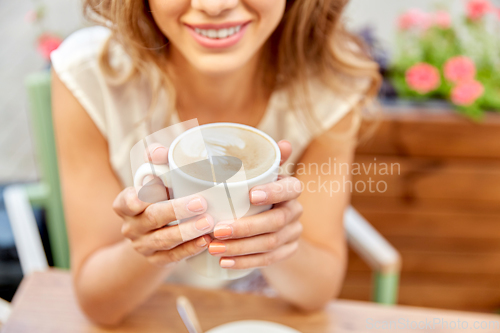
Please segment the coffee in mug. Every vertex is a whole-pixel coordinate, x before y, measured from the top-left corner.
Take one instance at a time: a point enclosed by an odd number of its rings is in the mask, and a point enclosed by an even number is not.
[[[201,180],[210,181],[214,181],[214,176],[211,170],[205,170],[204,164],[196,163],[202,161],[212,162],[215,167],[213,171],[225,176],[230,180],[232,175],[239,171],[242,163],[248,180],[256,177],[264,173],[271,168],[276,159],[276,154],[275,149],[271,141],[257,132],[238,127],[232,127],[224,125],[199,128],[204,141],[199,140],[197,131],[185,134],[174,147],[172,155],[176,165],[183,168],[183,171],[191,176]]]

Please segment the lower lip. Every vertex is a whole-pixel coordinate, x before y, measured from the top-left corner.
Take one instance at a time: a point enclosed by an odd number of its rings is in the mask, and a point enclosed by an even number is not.
[[[191,34],[194,38],[201,46],[212,49],[219,49],[228,48],[238,43],[242,39],[249,24],[247,23],[241,27],[240,31],[234,34],[229,37],[222,39],[212,39],[201,35],[195,32],[193,28],[189,26],[186,26]]]

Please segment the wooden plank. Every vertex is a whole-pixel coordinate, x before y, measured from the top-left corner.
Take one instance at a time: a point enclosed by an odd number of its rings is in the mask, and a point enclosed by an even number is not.
[[[387,237],[407,236],[420,237],[468,239],[491,240],[500,240],[500,214],[496,215],[492,214],[465,214],[442,212],[437,213],[435,212],[421,211],[417,212],[411,211],[402,212],[386,211],[382,212],[378,211],[372,211],[368,209],[359,209],[360,213],[382,234]]]
[[[494,312],[500,308],[500,293],[497,288],[483,288],[480,286],[475,286],[469,287],[432,284],[419,283],[414,285],[408,285],[402,282],[399,293],[398,304],[404,305],[448,309],[466,311],[489,312]],[[345,299],[349,299],[361,301],[368,301],[371,290],[368,285],[361,286],[346,284],[338,298]]]
[[[452,253],[457,255],[462,254],[475,254],[479,255],[500,254],[500,239],[496,238],[485,239],[479,238],[458,238],[436,237],[430,234],[428,237],[422,236],[419,237],[411,235],[407,236],[386,236],[386,239],[399,251],[405,251],[415,253],[420,253],[424,256],[432,255],[432,253]],[[498,264],[500,267],[500,262]]]
[[[400,278],[399,304],[427,307],[451,309],[469,311],[494,312],[500,308],[500,291],[498,287],[499,275],[469,273],[465,274],[421,273],[412,273],[404,272]],[[339,298],[366,301],[370,299],[372,275],[370,271],[361,272],[348,270],[341,293]]]
[[[434,213],[439,214],[443,213],[466,214],[476,214],[479,212],[485,214],[490,214],[495,215],[500,214],[500,205],[496,202],[485,201],[467,200],[444,199],[414,198],[402,197],[362,196],[354,194],[351,199],[351,203],[359,212],[397,212],[399,213],[404,212],[415,213],[419,211],[426,213]]]
[[[358,147],[358,153],[363,154],[394,155],[407,156],[440,157],[500,158],[500,114],[489,113],[481,123],[475,123],[461,116],[450,110],[437,110],[390,108],[385,107],[382,111],[382,120],[376,132],[369,141]],[[366,132],[370,124],[364,124],[361,132]]]
[[[464,285],[473,286],[475,285],[486,288],[496,288],[500,293],[500,288],[498,288],[498,275],[486,274],[479,274],[472,272],[467,274],[462,274],[432,273],[403,273],[401,276],[401,285],[414,285],[418,284],[429,285],[433,284],[436,285],[442,285],[444,284],[459,287]],[[370,285],[372,277],[371,272],[364,272],[347,270],[345,284],[353,285],[363,285],[367,284]]]
[[[355,195],[364,196],[403,197],[410,200],[415,198],[466,200],[491,202],[500,204],[500,161],[445,160],[440,161],[435,159],[382,156],[361,155],[356,157],[353,174],[359,173],[355,170],[360,170],[361,175],[353,175],[353,189]],[[369,189],[369,180],[373,181],[372,190]],[[341,172],[347,172],[345,166]],[[378,182],[384,182],[378,187]]]
[[[471,272],[485,274],[491,274],[500,275],[500,253],[460,253],[428,251],[426,254],[424,251],[414,251],[398,249],[402,257],[402,272],[419,273],[436,273],[467,274]],[[367,271],[366,265],[358,257],[351,257],[349,260],[349,269],[356,271]]]

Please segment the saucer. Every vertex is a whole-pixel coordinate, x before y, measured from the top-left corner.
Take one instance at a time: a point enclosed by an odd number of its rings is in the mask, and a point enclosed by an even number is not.
[[[205,333],[253,333],[257,332],[262,333],[302,333],[287,326],[271,322],[266,321],[250,320],[244,321],[238,321],[225,324],[214,328]]]

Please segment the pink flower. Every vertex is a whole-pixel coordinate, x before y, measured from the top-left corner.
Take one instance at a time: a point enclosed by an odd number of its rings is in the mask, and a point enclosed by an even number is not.
[[[36,11],[34,10],[30,10],[25,14],[24,18],[25,22],[29,23],[33,23],[38,19],[38,15]]]
[[[490,1],[488,0],[469,0],[467,4],[467,16],[470,20],[475,21],[482,19],[493,7]]]
[[[400,16],[398,20],[398,25],[399,29],[404,31],[416,28],[419,29],[426,29],[430,26],[431,20],[429,14],[426,13],[419,9],[410,9],[405,13]]]
[[[456,83],[463,81],[473,80],[476,74],[476,68],[475,64],[469,57],[463,56],[458,56],[451,58],[445,63],[444,68],[444,75],[447,80]]]
[[[441,81],[439,71],[436,67],[426,63],[418,63],[407,70],[406,75],[406,81],[409,87],[413,90],[421,94],[425,94],[430,92],[436,89],[440,86]]]
[[[50,56],[51,52],[58,48],[61,43],[62,43],[62,39],[60,37],[47,33],[45,33],[38,38],[38,41],[37,50],[45,60],[50,61]]]
[[[434,25],[435,25],[442,29],[448,29],[451,27],[452,23],[451,15],[448,12],[444,11],[437,11],[433,16],[433,21]]]
[[[451,94],[451,99],[454,104],[461,106],[469,106],[473,104],[477,99],[483,95],[484,91],[484,86],[479,82],[475,80],[465,81],[460,83],[452,89]]]

